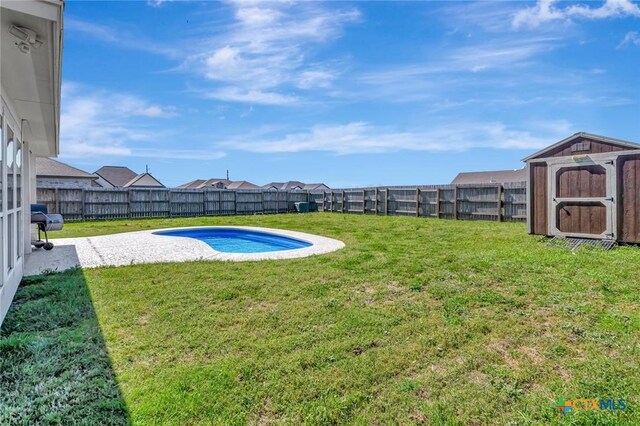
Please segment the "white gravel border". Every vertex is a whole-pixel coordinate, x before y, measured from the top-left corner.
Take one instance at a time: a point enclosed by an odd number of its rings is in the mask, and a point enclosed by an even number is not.
[[[299,258],[332,252],[344,248],[344,243],[334,239],[301,232],[269,228],[240,226],[194,226],[190,227],[168,228],[90,237],[58,239],[51,240],[55,246],[53,250],[35,249],[27,256],[24,275],[36,275],[48,271],[61,271],[75,267],[90,268],[104,266],[119,266],[146,263],[181,262],[203,260],[236,261],[252,261]],[[194,229],[243,229],[285,236],[311,243],[310,247],[296,249],[258,253],[226,253],[217,251],[202,241],[193,238],[159,235],[153,235],[159,231]]]

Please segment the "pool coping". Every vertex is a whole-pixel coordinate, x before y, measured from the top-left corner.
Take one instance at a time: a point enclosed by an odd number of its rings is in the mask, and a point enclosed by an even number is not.
[[[213,260],[238,262],[243,261],[278,260],[300,258],[333,252],[344,247],[344,243],[335,239],[307,233],[282,229],[247,226],[189,226],[148,230],[90,237],[56,239],[51,240],[55,246],[53,250],[34,249],[26,259],[25,275],[36,275],[48,271],[61,271],[75,267],[90,268],[105,266],[119,266],[148,263],[163,263]],[[159,235],[153,234],[159,231],[198,229],[208,228],[243,229],[290,237],[311,243],[311,246],[297,249],[257,253],[226,253],[217,251],[203,241],[189,237]]]

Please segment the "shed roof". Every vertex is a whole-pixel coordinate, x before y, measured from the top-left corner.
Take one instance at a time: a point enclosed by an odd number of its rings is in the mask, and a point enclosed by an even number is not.
[[[543,157],[547,153],[560,147],[565,144],[569,144],[575,140],[581,138],[586,138],[630,149],[640,149],[640,144],[624,140],[602,136],[585,132],[578,132],[560,141],[534,153],[522,159],[522,161],[526,162],[533,159]]]
[[[44,157],[36,157],[36,176],[59,177],[66,177],[92,179],[94,180],[99,177],[56,160]]]
[[[139,175],[127,167],[121,166],[103,166],[94,173],[98,175],[104,179],[115,187],[124,187],[131,181]]]
[[[453,179],[452,184],[468,184],[491,183],[498,183],[519,182],[526,181],[526,169],[522,168],[523,169],[511,170],[481,171],[479,172],[461,172]]]

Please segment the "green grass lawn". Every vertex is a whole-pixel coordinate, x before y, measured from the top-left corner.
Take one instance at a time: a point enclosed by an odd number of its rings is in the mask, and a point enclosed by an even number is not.
[[[305,231],[339,239],[347,246],[332,254],[292,260],[237,263],[207,262],[144,265],[79,270],[33,278],[20,288],[0,335],[0,423],[69,422],[92,424],[345,424],[640,424],[640,248],[624,247],[608,252],[586,249],[575,252],[549,247],[543,238],[526,235],[524,224],[455,221],[317,213],[298,215],[143,220],[68,224],[56,237],[94,235],[172,226],[213,225],[253,225]],[[558,398],[626,399],[625,411],[580,411],[562,415],[553,408]]]

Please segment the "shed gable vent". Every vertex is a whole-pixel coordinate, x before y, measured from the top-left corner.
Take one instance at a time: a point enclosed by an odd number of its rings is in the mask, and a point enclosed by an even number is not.
[[[590,142],[588,141],[583,141],[585,142],[580,142],[576,143],[571,146],[571,152],[588,151],[590,150]]]

